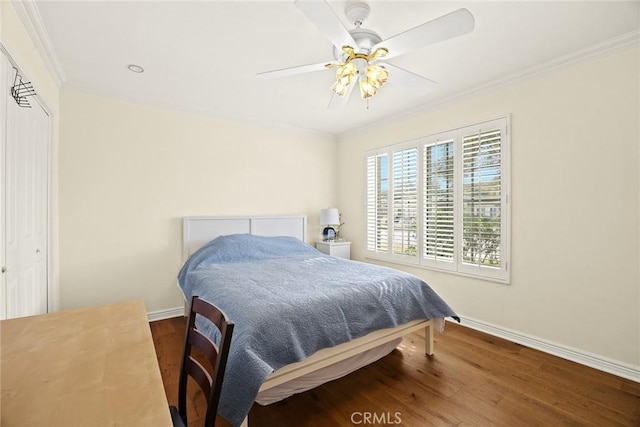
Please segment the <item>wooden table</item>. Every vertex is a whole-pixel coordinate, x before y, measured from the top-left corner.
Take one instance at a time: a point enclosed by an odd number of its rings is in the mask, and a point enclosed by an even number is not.
[[[143,301],[127,302],[2,321],[0,323],[0,380],[1,384],[0,423],[3,427],[78,426],[168,427],[172,425],[170,415]]]

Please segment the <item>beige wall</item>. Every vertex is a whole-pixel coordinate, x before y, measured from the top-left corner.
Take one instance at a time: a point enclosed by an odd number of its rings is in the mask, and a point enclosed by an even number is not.
[[[60,270],[62,307],[67,308],[112,302],[132,298],[144,298],[149,312],[179,307],[182,301],[176,287],[176,276],[181,265],[182,216],[199,215],[306,214],[308,222],[308,241],[313,242],[319,233],[319,210],[335,203],[336,173],[336,141],[324,137],[245,125],[233,122],[108,99],[65,90],[61,97],[62,110],[60,150]]]
[[[639,53],[637,48],[576,64],[435,110],[421,113],[366,131],[355,132],[341,137],[338,147],[340,181],[353,184],[340,188],[338,205],[347,224],[343,229],[344,236],[352,240],[352,255],[362,260],[364,254],[364,203],[365,187],[364,154],[366,150],[511,113],[512,136],[512,284],[505,285],[422,269],[394,266],[420,275],[437,290],[461,316],[640,367],[640,251],[639,170],[640,120]]]
[[[0,0],[0,42],[24,74],[25,78],[32,83],[37,93],[39,101],[43,103],[51,117],[51,161],[50,165],[52,173],[50,201],[52,210],[50,220],[51,225],[50,242],[50,252],[51,260],[50,264],[51,296],[48,306],[54,310],[59,308],[59,295],[57,237],[57,154],[59,127],[59,90],[56,81],[49,71],[21,21],[12,2]]]

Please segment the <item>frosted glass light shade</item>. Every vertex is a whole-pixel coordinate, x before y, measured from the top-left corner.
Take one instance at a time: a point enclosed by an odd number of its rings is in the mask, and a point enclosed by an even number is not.
[[[329,208],[320,210],[320,225],[324,226],[331,225],[340,225],[340,222],[338,209],[334,208]]]

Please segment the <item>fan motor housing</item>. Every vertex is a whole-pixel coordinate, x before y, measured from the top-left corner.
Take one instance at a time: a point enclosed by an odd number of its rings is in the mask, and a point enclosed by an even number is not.
[[[362,28],[357,28],[349,31],[354,40],[357,44],[357,46],[353,46],[356,52],[357,53],[370,54],[372,47],[381,42],[382,39],[379,34],[371,30]],[[340,48],[334,46],[333,51],[333,55],[336,60],[343,63],[347,56]]]

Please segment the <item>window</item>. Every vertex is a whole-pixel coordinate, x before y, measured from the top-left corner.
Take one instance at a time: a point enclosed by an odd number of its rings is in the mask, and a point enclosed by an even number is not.
[[[367,255],[373,257],[505,282],[509,281],[508,259],[509,253],[509,182],[508,178],[509,156],[508,117],[494,120],[422,138],[367,153]]]

